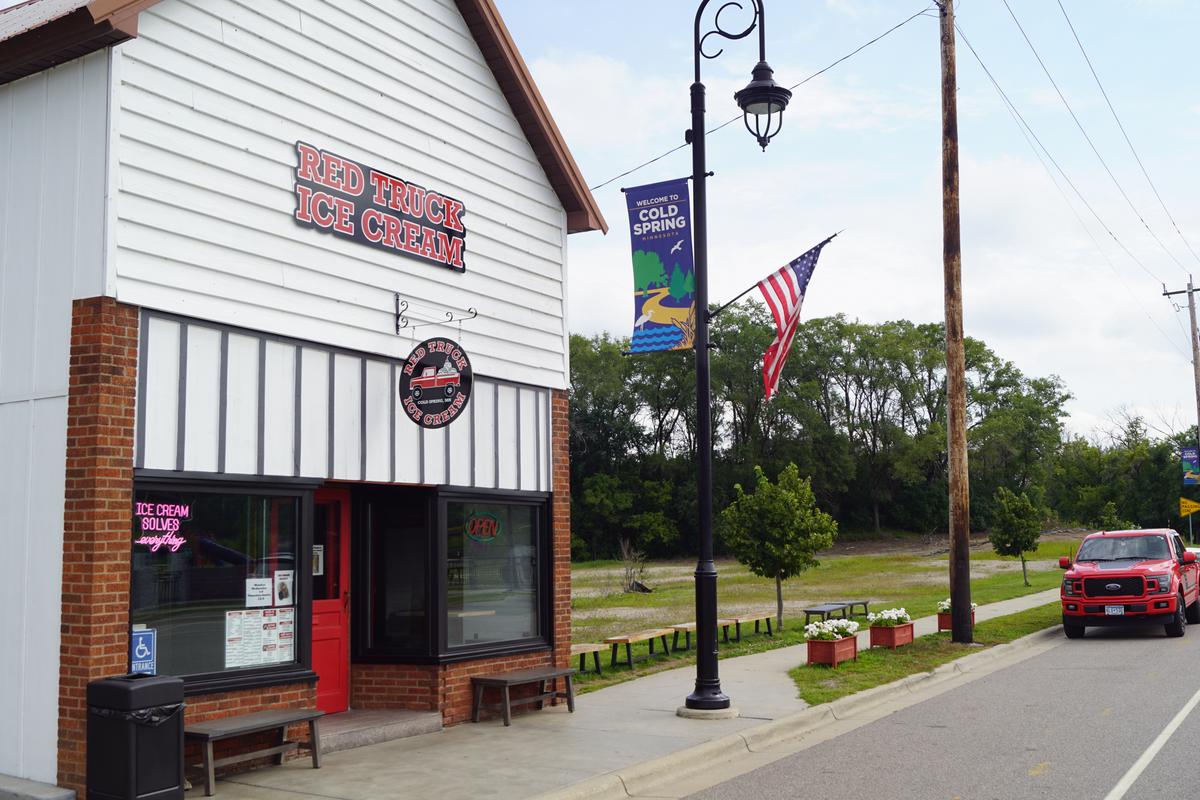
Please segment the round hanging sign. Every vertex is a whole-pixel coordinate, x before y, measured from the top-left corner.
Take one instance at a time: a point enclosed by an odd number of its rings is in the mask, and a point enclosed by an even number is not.
[[[472,369],[467,355],[457,343],[445,338],[432,338],[416,346],[403,365],[399,382],[399,396],[403,412],[409,419],[424,428],[441,428],[454,421],[460,414],[469,400],[472,386]]]

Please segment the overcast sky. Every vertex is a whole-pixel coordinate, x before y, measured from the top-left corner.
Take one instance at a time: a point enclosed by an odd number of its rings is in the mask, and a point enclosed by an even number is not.
[[[1141,413],[1157,428],[1182,429],[1196,420],[1186,315],[1161,296],[1163,282],[1177,290],[1200,265],[1171,224],[1116,126],[1056,0],[1007,0],[1059,86],[1133,205],[1131,209],[1081,135],[1001,0],[960,0],[957,22],[1007,94],[1104,224],[1134,256],[1127,255],[1056,173],[1068,205],[961,38],[958,43],[965,330],[1030,375],[1059,375],[1072,393],[1070,429],[1085,435],[1104,427],[1119,408]],[[739,122],[709,136],[710,295],[723,302],[838,229],[846,232],[825,249],[807,293],[805,318],[841,313],[869,323],[901,318],[932,322],[943,318],[938,21],[933,15],[915,20],[796,91],[781,131],[763,154]],[[689,124],[694,0],[567,2],[556,0],[498,0],[499,7],[591,186],[675,147]],[[1200,24],[1200,3],[1177,0],[1063,0],[1063,5],[1154,184],[1190,246],[1200,253],[1200,209],[1195,202],[1200,96],[1193,37]],[[685,148],[595,192],[611,228],[608,235],[582,234],[570,238],[569,313],[573,332],[629,334],[632,315],[629,234],[619,187],[690,175],[690,150]],[[768,0],[767,55],[780,84],[793,85],[926,6],[919,0]],[[746,83],[757,55],[751,39],[702,64],[710,128],[739,114],[731,94]]]
[[[1186,315],[1161,296],[1162,282],[1177,290],[1200,265],[1169,221],[1118,130],[1055,0],[1007,0],[1130,201],[1132,210],[1078,130],[1001,0],[960,0],[957,21],[1001,86],[1105,225],[1101,225],[1055,172],[1068,201],[1060,193],[961,38],[958,43],[965,330],[1031,375],[1059,375],[1072,393],[1070,429],[1086,435],[1104,427],[1119,408],[1142,414],[1157,429],[1182,429],[1196,420]],[[824,251],[808,290],[805,318],[840,313],[869,323],[904,317],[918,322],[942,319],[938,22],[932,14],[915,20],[796,91],[780,134],[763,154],[739,122],[709,136],[710,299],[723,302],[838,229],[846,232]],[[496,0],[590,185],[598,184],[679,144],[689,119],[694,0]],[[1191,247],[1200,253],[1200,208],[1195,201],[1200,133],[1200,63],[1193,54],[1200,4],[1186,0],[1061,0],[1160,195]],[[612,230],[571,237],[568,310],[572,331],[628,335],[632,320],[629,238],[620,188],[690,174],[690,150],[685,148],[595,192]],[[921,0],[768,0],[767,55],[781,84],[795,84],[925,7]],[[739,115],[731,94],[746,83],[757,56],[753,38],[729,44],[721,58],[703,63],[710,128]]]

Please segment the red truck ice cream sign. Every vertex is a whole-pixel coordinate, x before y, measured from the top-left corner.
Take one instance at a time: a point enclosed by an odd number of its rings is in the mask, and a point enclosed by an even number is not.
[[[421,343],[411,353],[402,368],[399,383],[399,395],[404,415],[423,428],[440,428],[455,420],[469,401],[472,382],[472,373],[469,359],[460,346],[451,340],[443,338],[434,338]]]
[[[391,252],[401,253],[460,272],[465,271],[464,256],[466,230],[462,220],[466,212],[461,201],[302,142],[296,142],[297,160],[294,189],[296,204],[294,217],[298,224]]]

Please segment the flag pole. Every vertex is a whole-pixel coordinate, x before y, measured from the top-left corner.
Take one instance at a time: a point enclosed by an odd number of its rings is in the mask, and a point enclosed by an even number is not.
[[[753,284],[730,301],[724,304],[712,312],[707,315],[710,322],[721,313],[754,289],[759,285],[761,281]],[[831,241],[846,229],[842,229],[827,238],[810,249],[823,246]]]

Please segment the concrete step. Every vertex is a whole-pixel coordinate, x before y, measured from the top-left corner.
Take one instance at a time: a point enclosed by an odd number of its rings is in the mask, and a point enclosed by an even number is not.
[[[430,712],[380,709],[376,710],[352,710],[323,717],[320,724],[321,753],[330,753],[442,730],[442,718],[440,712]]]

